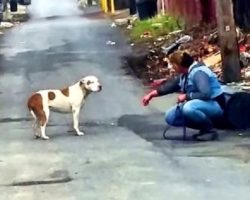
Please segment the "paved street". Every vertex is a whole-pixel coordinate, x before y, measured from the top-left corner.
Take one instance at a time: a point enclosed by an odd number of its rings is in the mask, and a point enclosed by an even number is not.
[[[71,17],[32,20],[11,30],[0,38],[0,86],[0,139],[0,200],[80,200],[84,199],[89,200],[177,200],[181,199],[194,200],[204,200],[211,199],[215,200],[228,199],[249,200],[250,176],[250,143],[247,134],[221,132],[221,139],[216,142],[197,143],[189,141],[173,140],[167,141],[162,139],[161,133],[164,128],[163,111],[173,103],[174,96],[155,100],[148,109],[141,106],[140,99],[146,90],[137,79],[127,73],[124,67],[122,56],[132,52],[125,39],[117,28],[110,27],[110,21],[100,14],[89,14],[84,17]],[[47,133],[51,140],[45,141],[34,139],[31,126],[30,116],[26,107],[27,98],[34,91],[47,88],[61,88],[75,82],[82,77],[91,74],[98,76],[104,88],[101,93],[91,95],[81,113],[81,127],[87,135],[80,137],[75,136],[72,130],[72,120],[71,115],[63,115],[52,113]],[[173,129],[170,134],[175,136],[181,134],[181,130]],[[117,45],[111,46],[106,44],[108,40],[115,41]]]

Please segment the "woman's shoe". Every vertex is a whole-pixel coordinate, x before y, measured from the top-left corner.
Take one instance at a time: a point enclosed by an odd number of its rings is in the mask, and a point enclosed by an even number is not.
[[[218,134],[215,130],[211,129],[213,130],[200,130],[200,132],[199,133],[192,136],[193,140],[200,141],[213,141],[218,139]]]

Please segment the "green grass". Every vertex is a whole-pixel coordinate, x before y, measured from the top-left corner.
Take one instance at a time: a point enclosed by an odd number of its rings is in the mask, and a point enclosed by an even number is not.
[[[147,40],[150,38],[141,38],[141,34],[142,35],[146,32],[150,32],[151,36],[154,38],[165,35],[172,31],[182,29],[183,27],[183,23],[173,17],[166,15],[159,15],[151,19],[141,21],[139,20],[135,22],[134,26],[131,30],[130,32],[130,36],[133,41],[138,41]]]

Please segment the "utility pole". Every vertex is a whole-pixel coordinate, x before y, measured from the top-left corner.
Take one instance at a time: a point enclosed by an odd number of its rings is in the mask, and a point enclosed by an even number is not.
[[[240,69],[239,50],[238,46],[236,30],[233,11],[233,5],[232,0],[216,0],[216,10],[217,18],[218,30],[220,41],[221,54],[222,60],[222,64],[223,80],[227,83],[240,81],[241,77]]]

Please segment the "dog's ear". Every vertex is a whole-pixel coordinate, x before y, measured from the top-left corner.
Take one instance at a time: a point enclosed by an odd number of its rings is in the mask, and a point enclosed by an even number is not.
[[[79,81],[79,85],[82,89],[86,87],[85,86],[84,80],[80,80],[82,81]]]

